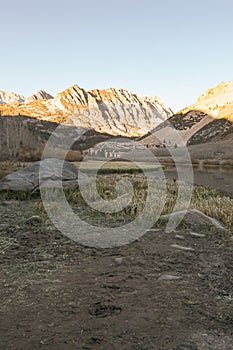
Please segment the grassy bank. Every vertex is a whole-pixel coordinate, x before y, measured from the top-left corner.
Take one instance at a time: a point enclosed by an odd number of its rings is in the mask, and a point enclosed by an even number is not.
[[[65,190],[66,197],[75,212],[82,216],[83,219],[93,224],[109,226],[116,225],[120,225],[124,222],[129,222],[142,212],[148,193],[148,182],[142,174],[131,174],[125,175],[113,174],[107,175],[98,175],[96,184],[98,192],[103,199],[111,201],[120,197],[124,198],[127,192],[127,183],[125,189],[123,184],[120,187],[121,193],[116,193],[116,185],[121,179],[129,180],[133,187],[134,194],[130,203],[122,210],[113,214],[102,213],[98,210],[89,207],[84,200],[78,188],[70,190]],[[222,222],[233,232],[233,199],[230,198],[213,189],[202,186],[194,186],[190,208],[195,208],[201,210],[206,214]],[[154,186],[154,208],[150,210],[153,216],[153,210],[156,209],[155,205],[158,205],[158,209],[162,205],[162,214],[166,214],[172,211],[177,200],[178,188],[178,184],[172,181],[167,181],[166,188],[166,199],[165,203],[161,203],[164,191],[160,182],[157,182]],[[32,201],[34,214],[41,216],[43,223],[47,223],[47,216],[43,207],[39,192],[32,193],[5,191],[0,194],[0,200],[11,200]],[[88,196],[93,203],[97,204],[97,208],[101,209],[101,203],[91,184],[86,187]],[[180,202],[179,209],[186,208],[184,203]],[[182,184],[183,188],[188,190],[188,185]]]

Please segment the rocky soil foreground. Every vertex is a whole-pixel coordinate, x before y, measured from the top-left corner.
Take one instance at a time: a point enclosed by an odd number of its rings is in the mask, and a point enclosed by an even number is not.
[[[1,300],[0,349],[29,350],[35,349],[78,350],[88,349],[121,350],[233,350],[233,312],[232,241],[229,233],[207,226],[186,226],[172,233],[165,233],[163,226],[149,231],[139,240],[129,245],[111,249],[97,249],[84,247],[68,239],[39,217],[31,217],[35,212],[36,199],[22,201],[2,199],[0,203],[1,222],[0,226],[1,272],[0,300]]]

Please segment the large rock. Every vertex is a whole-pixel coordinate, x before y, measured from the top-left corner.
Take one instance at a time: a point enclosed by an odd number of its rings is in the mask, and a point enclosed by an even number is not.
[[[84,183],[88,183],[88,177],[84,174],[78,171],[77,167],[71,163],[57,159],[52,158],[36,162],[28,166],[10,174],[3,178],[0,182],[0,190],[27,191],[33,191],[39,189],[39,185],[44,188],[45,187],[57,187],[59,179],[63,181],[63,187],[74,187],[78,185],[78,179]],[[59,171],[61,167],[63,163],[63,170],[61,175]],[[41,185],[39,180],[39,176],[41,176]]]
[[[222,223],[221,223],[217,220],[211,217],[206,215],[202,212],[200,210],[194,209],[190,209],[188,210],[182,210],[174,212],[170,214],[163,215],[159,218],[164,221],[173,220],[176,222],[180,219],[178,218],[183,218],[182,222],[192,227],[200,227],[207,226],[212,227],[210,226],[217,228],[217,229],[226,230]]]

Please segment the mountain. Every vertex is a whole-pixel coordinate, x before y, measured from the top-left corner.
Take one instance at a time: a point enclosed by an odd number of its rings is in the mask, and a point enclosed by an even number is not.
[[[47,92],[43,90],[39,90],[39,91],[29,97],[24,101],[27,102],[28,102],[40,100],[48,100],[53,98],[53,96],[48,93]]]
[[[153,131],[143,138],[143,143],[149,145],[162,144],[159,140],[164,140],[164,142],[174,144],[178,142],[173,138],[172,127],[176,129],[179,133],[179,134],[187,145],[194,145],[213,142],[227,141],[229,142],[233,142],[233,80],[226,83],[222,82],[214,88],[208,90],[200,96],[194,104],[185,108],[154,129]]]
[[[25,97],[23,95],[17,94],[12,92],[0,91],[0,104],[5,104],[15,102],[23,102],[25,101]]]
[[[53,96],[52,96],[45,91],[43,90],[39,90],[39,91],[27,98],[26,98],[22,95],[12,92],[0,91],[0,104],[17,103],[25,103],[37,100],[47,100],[53,98]]]
[[[192,110],[196,110],[204,112],[214,118],[220,119],[221,118],[225,118],[233,121],[233,80],[228,82],[222,82],[213,88],[209,89],[200,96],[194,104],[181,110],[180,113],[184,114],[185,113]]]
[[[55,97],[48,100],[38,100],[34,99],[29,101],[4,105],[0,106],[0,111],[1,115],[23,115],[36,118],[42,120],[50,121],[59,123],[64,122],[69,125],[74,125],[80,128],[86,128],[93,129],[98,132],[129,137],[142,136],[146,134],[173,114],[170,108],[166,107],[158,97],[139,96],[138,94],[134,94],[126,90],[110,88],[103,90],[86,90],[75,85],[57,94]]]

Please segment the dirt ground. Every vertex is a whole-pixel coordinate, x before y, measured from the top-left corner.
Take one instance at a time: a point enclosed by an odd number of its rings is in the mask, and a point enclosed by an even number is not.
[[[177,232],[167,233],[162,229],[150,231],[139,240],[121,248],[107,249],[97,249],[84,247],[66,238],[52,226],[27,220],[33,212],[33,202],[1,201],[0,206],[1,222],[0,226],[1,252],[0,260],[1,266],[0,309],[1,313],[0,328],[0,349],[30,350],[34,349],[69,350],[99,349],[113,350],[233,350],[233,275],[232,242],[229,233],[202,229],[197,232],[206,235],[202,237],[190,235],[191,229],[186,227]],[[173,247],[174,244],[194,248],[189,251]]]

